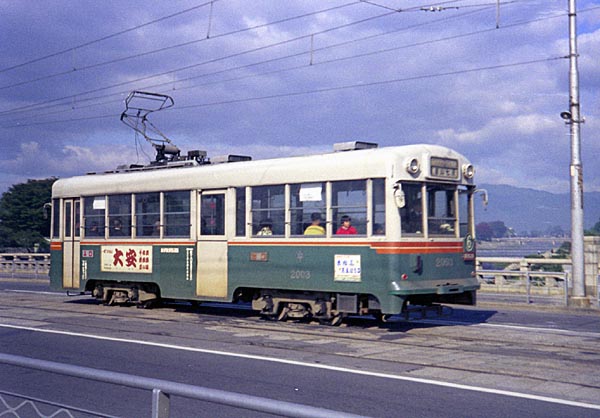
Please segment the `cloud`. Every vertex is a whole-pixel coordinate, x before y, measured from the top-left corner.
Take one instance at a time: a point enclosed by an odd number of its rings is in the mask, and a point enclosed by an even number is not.
[[[54,176],[58,177],[80,175],[92,171],[104,171],[115,168],[120,165],[134,160],[135,156],[131,151],[130,147],[124,146],[111,147],[108,149],[100,144],[93,147],[86,147],[67,145],[57,150],[34,141],[20,143],[20,151],[14,158],[0,160],[0,173],[13,173],[12,178],[44,178]]]
[[[535,114],[528,115],[517,115],[510,117],[504,117],[492,119],[479,129],[472,131],[458,131],[452,128],[445,129],[437,131],[437,135],[441,143],[451,146],[457,143],[461,144],[485,144],[491,142],[496,142],[503,138],[512,137],[529,137],[535,141],[544,138],[544,133],[553,130],[560,128],[559,122],[545,115]]]
[[[383,146],[413,143],[437,143],[455,148],[476,163],[478,181],[526,185],[531,188],[568,190],[569,131],[558,115],[568,107],[568,59],[561,58],[568,54],[567,19],[563,0],[539,0],[503,4],[497,30],[495,9],[475,0],[455,2],[461,7],[437,13],[407,10],[397,13],[363,2],[346,6],[342,0],[283,2],[256,0],[251,8],[239,0],[215,2],[209,27],[209,6],[163,20],[161,18],[200,4],[192,1],[158,3],[149,9],[145,1],[131,0],[126,8],[117,0],[83,3],[65,0],[59,9],[44,1],[34,8],[15,2],[6,3],[0,20],[4,72],[0,67],[0,140],[4,149],[0,169],[9,179],[72,175],[112,169],[121,164],[145,162],[154,157],[152,149],[119,121],[125,95],[133,89],[163,92],[175,98],[175,108],[150,115],[150,120],[182,149],[206,149],[210,155],[239,153],[261,158],[328,152],[335,141],[370,140]],[[581,131],[586,190],[600,190],[600,168],[594,159],[600,147],[597,135],[600,104],[600,72],[596,53],[600,48],[600,26],[598,17],[597,0],[578,1],[581,102],[586,122]],[[12,66],[83,44],[68,53],[8,70]],[[97,42],[90,42],[154,20],[158,22]],[[252,30],[246,28],[276,21],[280,23]],[[300,37],[304,38],[274,47],[267,46]],[[6,87],[38,78],[43,79],[16,87]],[[380,4],[398,8],[396,3],[384,0]],[[13,111],[29,104],[37,107]],[[310,14],[330,7],[328,12]]]

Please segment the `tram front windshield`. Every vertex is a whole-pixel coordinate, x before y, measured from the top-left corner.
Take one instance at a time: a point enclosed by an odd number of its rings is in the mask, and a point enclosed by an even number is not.
[[[403,235],[439,237],[464,237],[469,231],[469,199],[470,194],[466,188],[452,185],[411,183],[403,183],[401,187],[404,197],[403,207],[399,208],[401,220],[401,230]]]

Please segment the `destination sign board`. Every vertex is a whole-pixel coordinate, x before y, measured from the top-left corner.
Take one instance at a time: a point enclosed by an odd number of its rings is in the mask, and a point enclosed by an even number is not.
[[[430,162],[430,175],[433,177],[453,179],[457,179],[459,176],[459,164],[458,160],[454,159],[435,157],[431,157]]]

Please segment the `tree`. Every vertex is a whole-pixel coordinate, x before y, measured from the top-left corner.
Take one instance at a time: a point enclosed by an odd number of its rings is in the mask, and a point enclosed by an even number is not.
[[[477,239],[484,241],[490,241],[493,237],[493,233],[492,229],[487,222],[483,222],[476,225],[476,235]]]
[[[477,239],[484,241],[489,241],[493,238],[501,238],[509,236],[514,236],[514,231],[510,228],[506,227],[503,221],[493,221],[491,222],[483,222],[476,225],[476,233]]]
[[[7,192],[3,193],[0,199],[0,247],[15,247],[26,248],[29,252],[37,245],[44,250],[48,248],[48,244],[45,238],[50,236],[50,219],[44,216],[44,205],[51,201],[51,189],[56,178],[49,178],[44,180],[32,180],[11,186]]]
[[[508,229],[505,225],[503,221],[494,221],[489,223],[489,225],[493,232],[493,237],[496,238],[502,238],[506,236]]]
[[[600,236],[600,220],[590,229],[585,231],[585,235],[592,236]]]
[[[564,237],[565,233],[561,226],[556,225],[556,226],[549,226],[545,233],[547,236],[556,237]]]

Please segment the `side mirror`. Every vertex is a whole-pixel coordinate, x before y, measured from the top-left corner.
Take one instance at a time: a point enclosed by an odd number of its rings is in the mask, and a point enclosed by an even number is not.
[[[397,184],[394,189],[394,197],[396,205],[399,208],[404,208],[406,205],[405,193],[403,191],[400,184]]]
[[[476,188],[475,193],[480,193],[482,196],[484,208],[487,209],[488,204],[489,202],[488,193],[486,189],[477,189]]]
[[[45,203],[43,207],[43,219],[45,220],[49,218],[49,213],[51,212],[52,208],[52,203]]]

